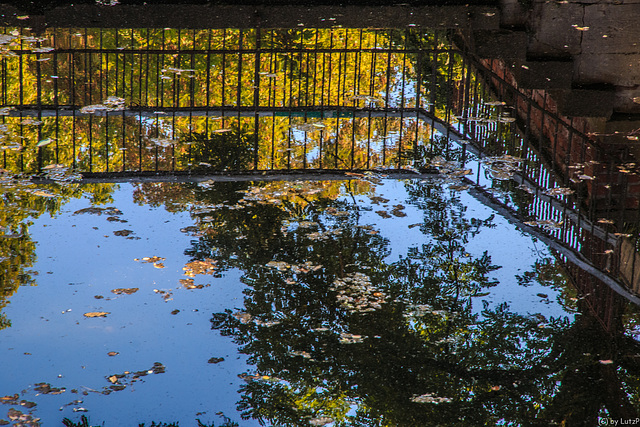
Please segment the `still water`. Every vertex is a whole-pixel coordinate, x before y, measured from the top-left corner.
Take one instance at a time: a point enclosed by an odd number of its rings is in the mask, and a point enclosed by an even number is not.
[[[69,8],[74,24],[55,11],[41,19],[12,13],[0,34],[0,426],[71,426],[88,416],[90,425],[127,426],[162,424],[233,426],[595,425],[613,420],[635,420],[640,400],[638,213],[639,176],[632,116],[637,108],[632,86],[624,81],[614,97],[597,86],[562,80],[568,61],[542,62],[542,45],[552,47],[554,40],[528,46],[530,59],[499,37],[522,40],[517,30],[495,33],[502,21],[494,7],[440,9],[436,18],[403,14],[393,26],[343,27],[350,17],[332,8],[294,18],[293,28],[269,28],[239,19],[247,10],[229,16],[234,29],[200,17],[173,29],[151,8],[144,29],[123,24],[118,2],[96,6],[96,15]],[[598,26],[568,23],[567,50],[581,64],[580,42],[593,47],[619,35],[613,32],[594,39]],[[573,78],[594,82],[598,76],[578,66]],[[540,38],[559,30],[542,31],[544,22],[532,29]],[[265,8],[261,20],[279,19]],[[564,1],[550,7],[585,7]],[[534,74],[552,67],[559,75]]]
[[[243,425],[259,425],[257,418],[274,425],[302,425],[329,416],[339,425],[386,420],[399,425],[419,425],[447,417],[449,422],[530,421],[544,410],[544,394],[561,384],[569,363],[552,357],[565,334],[577,327],[578,299],[550,251],[464,192],[451,191],[439,180],[391,180],[372,175],[349,181],[190,184],[156,183],[109,185],[109,203],[94,204],[88,196],[65,203],[54,217],[40,216],[29,228],[37,259],[29,269],[35,285],[19,288],[2,312],[11,325],[3,331],[2,393],[38,404],[29,410],[11,401],[2,409],[16,408],[40,418],[43,425],[52,425],[84,408],[92,420],[121,425],[162,420],[191,425],[195,419],[219,423],[223,415]],[[580,355],[580,365],[597,366],[604,354]],[[572,339],[588,344],[592,338],[588,328]],[[60,390],[46,394],[37,388],[42,382]],[[510,245],[493,245],[491,241],[508,241]],[[500,402],[500,407],[486,407],[487,402]],[[152,373],[156,361],[163,369]]]
[[[453,190],[442,178],[394,180],[370,173],[347,181],[243,183],[179,183],[107,184],[91,189],[75,188],[86,195],[62,205],[55,214],[33,220],[19,248],[34,246],[34,263],[20,273],[34,280],[6,299],[3,356],[2,391],[8,419],[14,419],[16,408],[50,426],[79,410],[111,426],[162,419],[190,425],[197,418],[211,423],[227,417],[243,425],[323,425],[377,425],[382,419],[396,425],[426,425],[446,418],[448,424],[527,423],[544,416],[554,420],[556,400],[570,392],[596,403],[602,395],[597,387],[611,387],[607,371],[635,352],[633,309],[616,337],[599,334],[596,320],[550,250],[465,192]],[[636,375],[620,366],[616,379],[629,388]],[[99,191],[102,203],[91,202]]]

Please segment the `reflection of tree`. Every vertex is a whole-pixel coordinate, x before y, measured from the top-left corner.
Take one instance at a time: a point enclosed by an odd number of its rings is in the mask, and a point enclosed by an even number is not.
[[[71,199],[87,195],[95,205],[110,202],[114,184],[88,184],[82,188],[76,184],[65,183],[60,185],[56,184],[42,185],[37,186],[26,180],[17,179],[6,174],[0,174],[2,181],[0,185],[0,310],[7,305],[9,297],[15,293],[20,286],[35,285],[37,272],[28,270],[36,260],[36,246],[29,233],[29,227],[34,219],[46,213],[52,216],[56,215],[64,204]],[[0,329],[10,326],[11,322],[0,312]]]
[[[232,337],[256,368],[255,373],[246,373],[239,407],[246,415],[277,425],[304,425],[330,416],[339,425],[494,425],[503,422],[520,425],[545,425],[564,422],[579,424],[607,414],[633,415],[636,397],[640,375],[635,358],[637,343],[619,330],[614,336],[605,334],[574,292],[563,291],[563,295],[577,300],[578,320],[514,313],[507,304],[492,306],[477,299],[495,283],[490,277],[495,267],[486,253],[476,257],[468,253],[465,246],[481,230],[491,226],[491,219],[470,219],[459,200],[444,193],[441,186],[428,183],[407,183],[409,202],[423,211],[424,219],[420,227],[426,242],[392,264],[384,263],[389,250],[386,239],[359,222],[359,207],[334,191],[315,193],[309,184],[291,182],[259,185],[208,183],[169,196],[188,199],[199,237],[186,252],[194,259],[214,258],[220,270],[236,266],[244,271],[243,281],[248,285],[243,310],[213,314],[213,327]],[[551,261],[537,264],[519,279],[523,285],[535,281],[545,286],[566,287],[563,276]],[[341,296],[362,297],[365,287],[386,301],[373,311],[360,299],[360,309],[347,306]],[[335,286],[336,280],[352,280],[359,273],[367,277],[352,294],[341,294]],[[156,188],[155,200],[162,200]]]
[[[229,170],[246,170],[251,168],[253,160],[253,146],[254,138],[253,133],[244,129],[234,128],[222,133],[211,133],[209,137],[202,133],[191,133],[184,137],[181,141],[190,145],[189,156],[183,156],[184,160],[180,158],[178,161],[184,163],[193,162],[196,168],[204,168],[216,171]]]
[[[252,322],[222,313],[214,316],[214,326],[233,336],[256,365],[258,372],[277,376],[284,381],[254,380],[246,385],[241,405],[246,414],[284,425],[303,425],[306,418],[322,414],[351,425],[424,425],[445,420],[456,423],[461,414],[463,419],[485,422],[499,419],[494,406],[483,408],[483,402],[494,394],[491,388],[513,383],[517,372],[502,367],[501,353],[495,348],[538,329],[530,320],[511,314],[505,306],[492,310],[486,309],[481,317],[471,311],[470,297],[491,284],[488,275],[493,268],[487,255],[474,259],[463,249],[469,237],[491,221],[465,220],[462,206],[439,197],[437,208],[428,211],[438,213],[423,225],[434,240],[393,265],[382,263],[387,244],[377,236],[372,237],[346,218],[341,234],[329,243],[315,242],[311,251],[303,242],[306,233],[298,228],[284,240],[292,238],[305,249],[297,255],[294,249],[273,251],[266,248],[260,261],[247,260],[245,280],[252,286],[245,301],[245,308]],[[335,279],[356,272],[366,272],[375,287],[392,299],[379,310],[364,314],[345,311],[329,288]],[[265,251],[277,260],[296,266],[307,260],[324,265],[320,282],[312,275],[289,285],[284,274],[255,266],[273,258],[264,256]],[[453,402],[436,407],[432,404],[412,402],[411,398],[429,393]],[[531,361],[540,356],[533,350],[515,347],[510,350],[512,359],[526,358]],[[363,343],[341,344],[338,338],[342,333],[365,336]],[[414,189],[416,201],[432,191],[436,197],[439,190],[431,185]],[[356,417],[345,417],[351,404],[357,406]],[[265,327],[265,322],[274,321],[274,310],[278,324]],[[351,256],[345,258],[344,247],[351,248]],[[317,216],[314,221],[323,224],[323,213]],[[476,405],[462,403],[470,398]]]

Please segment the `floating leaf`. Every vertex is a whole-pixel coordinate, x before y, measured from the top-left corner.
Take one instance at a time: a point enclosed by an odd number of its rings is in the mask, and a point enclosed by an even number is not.
[[[88,313],[84,313],[84,316],[89,318],[102,317],[106,317],[111,312],[86,312]]]
[[[150,138],[150,141],[155,144],[162,147],[169,147],[180,142],[179,141],[178,139],[160,138]]]
[[[42,394],[46,394],[57,395],[65,392],[67,390],[64,388],[58,388],[52,387],[50,384],[42,382],[44,383],[36,383],[34,389],[38,392]]]
[[[111,292],[118,295],[123,294],[131,295],[131,294],[135,293],[140,289],[138,288],[118,288],[111,290]]]
[[[341,333],[340,336],[340,341],[338,341],[342,344],[347,344],[362,343],[365,337],[361,335],[357,335],[348,333]]]
[[[569,188],[563,187],[555,187],[557,188],[550,189],[545,192],[545,194],[552,196],[563,195],[570,195],[574,193],[574,191]]]
[[[25,119],[20,123],[23,125],[32,125],[37,126],[43,124],[43,122],[41,121],[28,118],[26,119]]]
[[[32,191],[32,194],[36,195],[36,196],[52,198],[52,197],[56,197],[56,195],[47,191],[43,190],[34,190],[36,191]]]
[[[530,226],[540,226],[544,228],[549,230],[558,229],[562,228],[563,224],[563,221],[543,220],[536,220],[532,221],[527,221],[523,223]]]
[[[54,142],[55,141],[51,138],[46,138],[38,142],[37,147],[43,147],[48,145]]]
[[[601,224],[606,224],[611,225],[616,223],[612,220],[604,218],[601,218],[596,221]]]
[[[239,320],[242,324],[246,324],[250,322],[252,318],[251,314],[245,312],[239,311],[235,313],[232,316]]]
[[[12,396],[6,396],[0,397],[0,401],[6,402],[11,401],[15,401],[19,399],[20,395],[19,394],[15,394]]]
[[[322,417],[313,418],[309,420],[309,424],[313,426],[323,426],[327,424],[331,423],[335,420],[333,418],[324,416]]]
[[[411,398],[411,401],[417,403],[433,403],[435,404],[452,402],[454,400],[450,398],[440,397],[434,396],[433,394],[429,393],[426,394],[418,396],[416,395]]]
[[[205,260],[201,261],[198,260],[187,263],[183,269],[185,272],[184,274],[189,277],[194,277],[198,274],[207,275],[211,275],[215,272],[216,268],[216,261],[207,257]]]

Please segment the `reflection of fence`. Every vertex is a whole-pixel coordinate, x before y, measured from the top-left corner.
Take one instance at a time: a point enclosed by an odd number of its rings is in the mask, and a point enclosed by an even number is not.
[[[64,163],[86,172],[188,170],[207,165],[193,165],[189,134],[223,132],[235,128],[234,136],[253,135],[252,161],[245,169],[336,168],[343,169],[380,167],[390,163],[402,166],[406,151],[428,136],[415,117],[418,110],[434,111],[450,101],[445,93],[453,80],[452,63],[456,52],[443,31],[428,33],[417,31],[342,29],[290,30],[158,30],[52,29],[35,42],[30,35],[12,35],[20,47],[4,50],[0,98],[6,107],[18,107],[3,118],[9,134],[18,137],[24,150],[17,154],[5,149],[4,166],[32,173],[48,163]],[[110,97],[125,99],[126,110],[106,112],[99,104]],[[41,126],[26,125],[28,116],[35,116]],[[416,65],[426,62],[431,66],[429,75]],[[37,144],[48,138],[55,142],[44,147]],[[171,141],[154,147],[154,138]]]
[[[472,169],[474,185],[494,192],[477,194],[516,214],[523,228],[535,228],[557,250],[632,300],[637,300],[614,281],[620,271],[619,240],[600,219],[615,202],[624,208],[638,206],[622,185],[633,177],[632,170],[613,167],[612,157],[587,137],[582,121],[561,117],[545,92],[519,90],[506,70],[476,60],[453,46],[450,31],[332,29],[161,30],[49,29],[41,39],[13,32],[0,39],[0,78],[2,165],[9,170],[36,173],[49,164],[62,163],[84,173],[118,174],[119,178],[149,173],[202,174],[229,169],[237,171],[403,168],[429,157],[442,156]]]
[[[636,182],[638,177],[627,153],[620,153],[619,148],[592,141],[586,133],[586,122],[576,118],[569,119],[558,114],[552,99],[544,91],[522,90],[507,69],[494,67],[493,62],[468,60],[470,64],[464,80],[458,87],[453,124],[457,140],[467,140],[466,148],[480,159],[490,157],[481,167],[481,159],[477,166],[474,184],[491,186],[495,193],[481,195],[485,203],[497,203],[520,218],[531,219],[520,225],[532,225],[538,228],[537,234],[555,249],[588,307],[607,331],[615,330],[621,311],[621,300],[602,288],[603,283],[638,305],[638,279],[637,235],[632,242],[611,230],[617,219],[618,227],[629,214],[638,217],[638,195],[629,190],[628,184]],[[518,157],[520,167],[505,172],[505,165],[513,161],[509,156]],[[505,125],[512,122],[520,123],[525,131]]]

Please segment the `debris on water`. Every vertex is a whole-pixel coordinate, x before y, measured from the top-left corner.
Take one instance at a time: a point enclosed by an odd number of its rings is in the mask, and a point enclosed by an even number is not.
[[[237,376],[241,379],[242,379],[247,382],[258,381],[272,382],[276,382],[281,381],[281,379],[277,377],[267,375],[253,374],[253,375],[246,373],[242,373]]]
[[[48,383],[43,382],[41,383],[37,383],[33,385],[35,385],[34,390],[40,394],[51,395],[56,395],[64,393],[67,390],[64,388],[59,388],[53,387]]]
[[[44,139],[39,141],[37,145],[35,146],[39,147],[43,147],[48,145],[54,142],[55,141],[51,138],[46,138]]]
[[[125,99],[113,96],[109,96],[108,98],[104,100],[102,104],[97,104],[89,105],[85,106],[80,109],[80,113],[85,114],[94,114],[104,112],[117,111],[124,110],[125,106]]]
[[[251,314],[241,311],[235,312],[232,316],[239,320],[242,324],[246,324],[250,322],[251,322],[252,318]]]
[[[572,27],[577,30],[580,31],[587,31],[591,28],[590,27],[586,26],[580,26],[577,24],[573,24]]]
[[[369,198],[372,204],[376,205],[380,203],[384,204],[385,203],[390,202],[388,201],[390,200],[380,196],[369,196]]]
[[[309,420],[309,424],[313,426],[324,426],[333,422],[334,422],[334,419],[330,417],[323,416],[321,417],[313,418]]]
[[[32,190],[28,192],[31,192],[33,195],[37,196],[51,198],[56,197],[56,195],[55,194],[48,191],[42,190]]]
[[[100,207],[88,207],[90,208],[85,208],[75,211],[72,215],[85,214],[89,214],[102,215],[103,213],[111,216],[118,215],[122,215],[122,211],[114,207],[98,208]]]
[[[254,318],[253,320],[256,325],[264,327],[271,327],[279,324],[282,322],[275,320],[269,321],[265,321],[258,319]]]
[[[390,213],[397,217],[405,217],[408,215],[402,211],[405,207],[403,205],[399,204],[393,206],[393,210]]]
[[[194,69],[183,69],[171,67],[166,67],[168,68],[162,69],[162,72],[166,72],[173,73],[177,75],[181,75],[183,73],[194,73],[197,71]]]
[[[304,358],[309,359],[311,358],[311,354],[309,352],[303,351],[291,351],[290,350],[289,355],[294,356],[300,356]]]
[[[165,267],[163,263],[160,261],[163,261],[167,258],[157,256],[153,256],[151,257],[143,257],[141,260],[136,258],[134,261],[141,261],[144,263],[152,263],[155,268],[159,268],[160,269]]]
[[[130,235],[130,234],[134,233],[133,230],[124,229],[122,230],[113,231],[113,234],[116,236],[121,236],[125,237]]]
[[[531,226],[538,226],[544,228],[548,230],[561,229],[564,223],[564,221],[545,220],[534,220],[532,221],[525,221],[524,224]]]
[[[424,316],[428,313],[432,313],[433,309],[431,305],[425,304],[419,305],[411,305],[407,307],[407,310],[403,316],[406,318],[415,318]]]
[[[34,418],[32,414],[24,413],[20,411],[13,408],[10,408],[7,414],[8,418],[12,421],[14,421],[17,423],[12,425],[19,427],[37,427],[41,425],[40,418]],[[4,423],[4,425],[8,425],[10,423]]]
[[[168,291],[156,289],[154,289],[153,292],[158,294],[162,296],[165,302],[172,300],[172,293]]]
[[[200,284],[196,285],[194,283],[194,279],[179,279],[179,283],[186,289],[202,289],[206,287],[209,287],[211,285],[204,285]]]
[[[117,295],[125,294],[130,295],[137,292],[140,289],[138,288],[117,288],[112,290],[111,291],[111,292]]]
[[[369,276],[362,273],[355,273],[336,279],[330,289],[338,293],[336,297],[341,306],[351,313],[363,313],[373,311],[380,308],[385,301],[386,295],[380,290],[372,285]]]
[[[341,333],[339,342],[342,344],[349,344],[362,343],[364,339],[366,336],[354,334],[346,333]]]
[[[5,403],[13,403],[17,401],[19,399],[20,395],[16,393],[17,394],[11,395],[9,395],[0,397],[0,402]]]
[[[419,403],[432,403],[436,404],[453,402],[453,398],[438,397],[431,393],[420,395],[414,395],[411,399],[412,402]]]
[[[346,99],[350,102],[361,101],[376,103],[382,103],[382,100],[377,97],[371,95],[365,94],[358,94],[356,95],[350,96],[350,97]]]
[[[160,147],[170,147],[170,146],[178,144],[180,142],[179,139],[161,138],[150,138],[149,141]]]
[[[298,222],[298,228],[314,228],[319,226],[320,225],[316,222],[312,221],[302,221]]]
[[[105,378],[111,385],[103,387],[102,390],[96,390],[85,388],[90,391],[102,394],[107,395],[115,391],[120,391],[125,389],[125,388],[147,376],[153,374],[161,374],[166,372],[166,368],[161,362],[154,362],[153,366],[147,370],[133,371],[125,371],[119,374],[114,374],[106,376]]]
[[[510,180],[521,168],[521,164],[524,163],[524,159],[505,154],[501,156],[492,156],[482,159],[481,162],[485,164],[490,177],[496,180]]]
[[[612,225],[616,223],[612,220],[604,218],[601,218],[596,221],[601,224]]]
[[[205,275],[213,275],[216,270],[216,261],[206,257],[203,261],[197,260],[188,263],[183,267],[184,275],[190,277],[194,277],[198,274]]]
[[[43,124],[43,122],[42,121],[29,118],[22,120],[21,124],[24,125],[29,125],[38,126]]]
[[[116,216],[111,216],[107,218],[107,221],[112,222],[116,222],[125,223],[129,222],[127,220],[123,220]]]
[[[327,126],[320,122],[306,122],[308,123],[304,123],[292,124],[292,129],[299,131],[309,133],[307,132],[312,132],[319,131],[325,128]]]
[[[107,317],[108,314],[110,314],[110,312],[86,312],[88,313],[84,313],[84,316],[89,318],[102,317]]]
[[[566,195],[570,195],[574,193],[574,191],[569,188],[565,187],[558,187],[551,189],[547,190],[544,194],[551,196]]]

